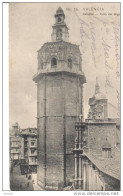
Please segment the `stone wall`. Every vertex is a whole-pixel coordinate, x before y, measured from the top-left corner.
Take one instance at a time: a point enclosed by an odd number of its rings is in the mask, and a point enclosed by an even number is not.
[[[120,180],[118,180],[105,174],[103,174],[103,176],[105,184],[105,190],[108,191],[120,191]]]
[[[74,145],[75,138],[76,134],[75,129],[75,123],[81,111],[81,100],[82,102],[81,96],[82,94],[81,89],[81,85],[79,79],[70,75],[70,76],[63,74],[51,75],[42,78],[38,84],[38,92],[37,97],[38,103],[37,110],[38,120],[37,118],[38,136],[38,165],[39,163],[38,172],[38,178],[39,184],[43,184],[43,186],[50,187],[51,190],[53,187],[57,187],[65,183],[69,182],[70,178],[73,178],[74,172],[74,158],[72,152]],[[46,176],[46,184],[44,184],[45,178]]]
[[[44,44],[38,52],[38,70],[43,69],[51,69],[51,61],[52,57],[56,57],[58,62],[56,69],[57,71],[57,69],[61,70],[68,67],[67,60],[68,62],[68,58],[71,58],[72,60],[72,68],[71,70],[75,71],[80,71],[82,70],[81,63],[81,56],[79,48],[79,46],[74,44],[68,43],[63,41],[61,42],[49,42]]]
[[[116,125],[115,123],[107,123],[103,122],[105,123],[88,123],[87,125],[86,132],[88,137],[87,142],[88,147],[91,149],[98,149],[96,150],[100,151],[102,150],[102,146],[103,144],[106,140],[106,137],[109,143],[110,143],[111,147],[114,147],[115,146],[117,141],[116,136],[117,132]]]

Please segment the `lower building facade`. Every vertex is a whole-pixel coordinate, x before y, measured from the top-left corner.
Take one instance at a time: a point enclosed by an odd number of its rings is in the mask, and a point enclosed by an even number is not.
[[[75,129],[77,133],[76,135],[77,135],[75,142],[75,148],[73,149],[75,164],[75,177],[73,183],[74,189],[76,189],[88,191],[120,191],[120,149],[119,145],[116,144],[119,143],[118,139],[116,136],[118,131],[115,122],[98,122],[100,121],[91,123],[93,122],[85,121],[87,122],[77,122],[75,126]]]
[[[28,129],[23,129],[21,132],[21,136],[23,139],[23,157],[21,159],[21,172],[22,174],[26,174],[37,173],[37,129],[35,128],[26,128]]]
[[[11,160],[16,161],[20,160],[21,156],[21,144],[22,142],[20,137],[14,136],[10,136],[10,158]]]

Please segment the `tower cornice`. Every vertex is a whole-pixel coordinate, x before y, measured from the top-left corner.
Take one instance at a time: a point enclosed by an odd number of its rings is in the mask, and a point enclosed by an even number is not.
[[[54,28],[63,27],[63,25],[66,29],[67,28],[67,30],[69,30],[68,26],[65,24],[67,23],[58,23],[60,24],[55,24],[51,27]]]
[[[32,78],[35,83],[36,83],[45,75],[52,75],[63,74],[75,77],[79,77],[80,80],[82,84],[85,83],[86,83],[86,78],[83,72],[80,71],[76,72],[72,72],[74,71],[70,72],[72,71],[65,69],[67,70],[63,69],[65,70],[58,70],[56,69],[51,71],[47,70],[42,70],[44,71],[40,70],[38,71],[37,74],[34,75],[33,78]]]

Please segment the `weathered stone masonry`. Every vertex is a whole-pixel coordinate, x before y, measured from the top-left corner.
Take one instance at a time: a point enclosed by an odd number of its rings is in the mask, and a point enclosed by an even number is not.
[[[74,158],[72,153],[72,149],[74,145],[75,135],[75,123],[82,112],[82,108],[83,102],[82,98],[83,94],[83,85],[86,81],[81,65],[81,54],[78,46],[74,44],[68,43],[68,29],[64,21],[65,17],[62,9],[60,7],[55,14],[56,22],[53,27],[52,42],[45,43],[38,52],[38,69],[36,74],[33,79],[37,84],[37,118],[38,140],[38,184],[45,189],[50,189],[56,190],[65,186],[69,184],[70,179],[74,177]]]

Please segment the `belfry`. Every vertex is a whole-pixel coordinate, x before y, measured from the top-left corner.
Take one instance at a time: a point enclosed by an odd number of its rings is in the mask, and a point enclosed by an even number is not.
[[[108,101],[105,95],[101,92],[100,91],[100,87],[98,83],[98,78],[96,78],[95,91],[95,92],[92,98],[89,99],[89,105],[90,107],[88,115],[88,119],[99,120],[104,120],[108,119],[108,111],[107,113],[108,108],[107,110],[108,105],[107,101]]]
[[[67,26],[64,21],[65,20],[65,16],[62,9],[61,8],[60,6],[55,15],[55,23],[53,27],[53,32],[51,36],[52,38],[53,43],[54,41],[58,41],[62,40],[65,41],[69,41],[69,35],[68,30],[69,30]]]
[[[33,80],[37,85],[37,121],[38,143],[38,185],[44,189],[51,190],[59,190],[66,186],[70,185],[70,179],[74,179],[74,157],[72,151],[74,144],[76,134],[75,131],[75,123],[81,114],[83,114],[83,85],[86,81],[85,75],[82,71],[82,62],[80,50],[78,45],[73,44],[69,42],[69,35],[68,28],[65,22],[65,15],[61,7],[57,9],[55,16],[55,23],[53,26],[53,31],[51,37],[53,42],[48,42],[43,45],[38,51],[38,65],[37,74],[34,75]]]

